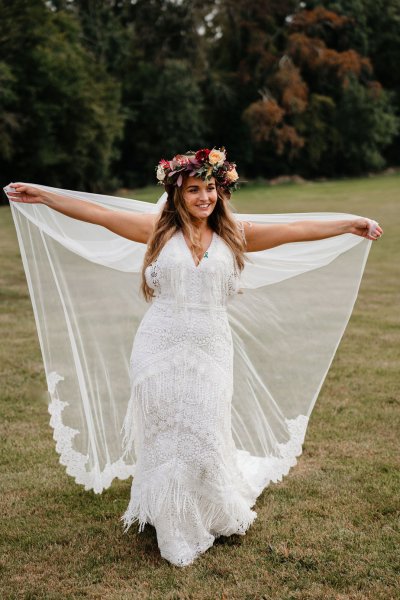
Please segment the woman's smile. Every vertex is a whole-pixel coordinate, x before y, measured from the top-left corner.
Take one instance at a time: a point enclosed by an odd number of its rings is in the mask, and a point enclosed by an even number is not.
[[[188,177],[184,191],[184,197],[188,210],[194,217],[202,215],[209,216],[214,208],[218,198],[216,189],[215,178],[212,178],[208,181],[204,181],[197,177]]]

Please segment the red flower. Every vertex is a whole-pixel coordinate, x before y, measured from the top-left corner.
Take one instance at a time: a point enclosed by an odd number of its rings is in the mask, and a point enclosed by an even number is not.
[[[208,149],[201,149],[197,151],[195,155],[195,159],[200,162],[206,161],[207,160],[210,153],[210,150]]]
[[[162,168],[167,169],[171,168],[170,167],[170,165],[169,161],[165,160],[166,159],[161,159],[159,163],[162,167]]]

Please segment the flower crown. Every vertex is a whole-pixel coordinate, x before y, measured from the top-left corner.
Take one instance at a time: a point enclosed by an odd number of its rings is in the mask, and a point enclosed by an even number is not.
[[[159,184],[171,184],[179,187],[182,185],[184,172],[190,176],[199,177],[205,181],[213,177],[220,186],[224,188],[230,193],[237,189],[239,176],[236,170],[236,163],[226,161],[226,149],[223,147],[219,149],[201,149],[196,152],[187,152],[185,155],[179,154],[175,156],[169,161],[162,158],[156,167],[156,176]]]

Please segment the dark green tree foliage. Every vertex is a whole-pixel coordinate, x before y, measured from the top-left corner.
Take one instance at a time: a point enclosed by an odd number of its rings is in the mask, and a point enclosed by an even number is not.
[[[11,180],[35,181],[64,187],[106,191],[119,185],[132,186],[154,181],[154,168],[159,159],[202,146],[227,146],[229,157],[237,161],[243,177],[270,176],[293,172],[307,176],[353,174],[384,167],[388,159],[398,163],[400,88],[400,0],[334,0],[326,3],[283,0],[16,0],[12,3],[0,0],[0,172],[3,185]]]
[[[184,0],[178,3],[166,0],[139,0],[129,6],[125,15],[125,27],[129,27],[131,32],[131,44],[124,63],[120,65],[120,75],[123,82],[123,102],[127,112],[119,171],[124,184],[130,186],[154,181],[155,167],[161,157],[171,158],[174,154],[197,148],[205,143],[207,113],[200,84],[206,69],[205,56],[202,47],[196,43],[199,38],[197,27],[202,18],[205,5],[194,1]]]
[[[355,78],[351,78],[348,84],[344,89],[337,107],[336,128],[340,135],[340,143],[338,155],[337,173],[345,170],[350,174],[363,172],[367,169],[380,169],[386,165],[381,149],[387,146],[397,131],[398,123],[391,111],[387,96],[378,84],[367,87],[358,82]]]
[[[2,34],[0,40],[2,67],[0,73],[7,86],[1,100],[3,109],[1,123],[7,134],[1,141],[0,171],[3,179],[12,180],[39,181],[46,184],[98,190],[113,186],[110,164],[115,157],[116,143],[122,132],[122,122],[119,116],[120,98],[120,86],[81,44],[81,30],[79,22],[72,14],[64,11],[50,11],[41,0],[21,0],[11,3],[0,0]]]
[[[14,141],[13,136],[17,135],[19,127],[18,115],[15,111],[15,107],[17,102],[16,78],[13,73],[11,68],[5,62],[0,62],[0,162],[8,163],[12,159],[14,151]]]
[[[77,0],[58,4],[58,9],[64,8],[75,13],[82,25],[85,47],[95,55],[97,62],[103,65],[121,82],[122,93],[121,104],[121,115],[124,120],[124,134],[119,146],[120,157],[113,170],[124,185],[129,186],[145,183],[154,179],[154,167],[162,155],[168,156],[204,144],[206,127],[206,113],[202,91],[199,87],[207,67],[205,54],[197,28],[208,10],[207,3],[190,0],[138,0],[134,2],[111,0],[105,3],[94,0]]]
[[[155,179],[155,166],[161,157],[170,158],[175,154],[200,147],[204,142],[204,112],[203,101],[200,89],[192,75],[188,61],[168,58],[161,67],[142,61],[138,62],[130,83],[130,90],[126,90],[132,111],[126,121],[123,153],[124,181],[129,185],[143,184]]]

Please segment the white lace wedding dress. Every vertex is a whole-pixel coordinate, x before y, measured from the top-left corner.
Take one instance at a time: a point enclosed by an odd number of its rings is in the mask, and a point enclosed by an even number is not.
[[[181,232],[177,231],[166,244],[155,261],[146,269],[146,280],[156,295],[136,333],[130,362],[132,394],[124,425],[127,447],[134,445],[138,459],[128,508],[123,518],[127,528],[136,520],[142,528],[146,522],[155,526],[161,555],[172,563],[182,566],[188,564],[213,544],[215,537],[220,535],[243,534],[257,515],[251,508],[259,492],[248,473],[241,469],[231,430],[231,403],[233,388],[233,343],[226,307],[230,297],[237,292],[239,283],[232,252],[222,239],[215,232],[206,255],[197,267]]]
[[[133,477],[131,499],[123,518],[126,528],[138,521],[140,530],[147,521],[155,526],[162,556],[177,565],[188,565],[211,545],[217,535],[243,534],[257,515],[251,508],[264,488],[287,474],[301,452],[308,421],[354,305],[372,241],[348,234],[311,242],[287,244],[264,251],[250,253],[239,279],[231,250],[215,232],[207,254],[197,267],[181,232],[174,234],[145,274],[156,295],[149,308],[139,293],[145,245],[125,239],[99,226],[74,220],[43,205],[12,203],[11,207],[28,284],[50,395],[49,411],[60,462],[77,483],[99,495],[117,478]],[[40,186],[52,192],[96,203],[107,208],[139,213],[156,213],[160,207],[141,201]],[[262,223],[288,223],[299,220],[335,220],[350,217],[341,213],[241,214],[239,219]]]

